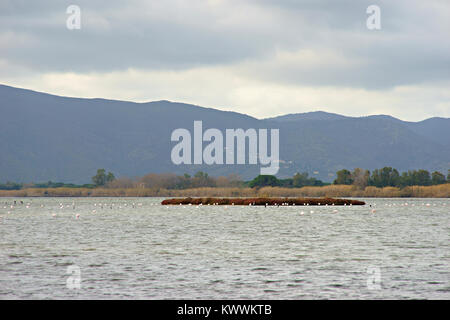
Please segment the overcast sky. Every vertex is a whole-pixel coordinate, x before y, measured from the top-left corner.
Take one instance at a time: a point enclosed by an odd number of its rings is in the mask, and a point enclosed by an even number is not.
[[[450,0],[391,0],[387,1],[341,0],[277,0],[203,0],[53,1],[0,0],[0,83],[61,95],[80,97],[98,97],[142,102],[166,99],[244,113],[260,118],[286,114],[321,110],[353,116],[376,114],[389,114],[404,120],[417,121],[433,116],[450,117]],[[81,8],[81,30],[70,30],[66,27],[67,7],[73,3]],[[381,30],[369,30],[366,25],[368,5],[379,5],[381,12]]]

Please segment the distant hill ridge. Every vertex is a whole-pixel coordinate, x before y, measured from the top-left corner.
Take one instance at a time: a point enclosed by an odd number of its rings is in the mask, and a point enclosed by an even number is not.
[[[316,111],[312,112],[288,114],[280,116],[269,118],[264,119],[264,120],[273,121],[289,121],[310,120],[338,120],[342,119],[351,118],[352,117],[349,117],[333,113],[326,112],[322,111]]]
[[[266,119],[258,119],[244,114],[164,100],[142,103],[96,98],[92,99],[64,97],[23,89],[0,85],[0,183],[8,180],[22,182],[60,181],[78,183],[87,183],[98,168],[104,168],[120,176],[135,176],[153,172],[194,173],[200,169],[214,176],[238,173],[245,179],[251,179],[259,173],[259,166],[239,165],[216,165],[174,166],[170,160],[170,152],[174,144],[170,140],[171,132],[177,128],[192,129],[193,120],[202,120],[205,128],[278,128],[280,132],[280,150],[281,166],[278,177],[290,177],[296,172],[308,172],[312,176],[330,182],[335,172],[343,168],[360,167],[370,169],[391,166],[402,171],[421,168],[446,172],[450,165],[450,119],[436,117],[417,122],[407,122],[385,115],[361,117],[351,117],[320,111],[285,115]]]

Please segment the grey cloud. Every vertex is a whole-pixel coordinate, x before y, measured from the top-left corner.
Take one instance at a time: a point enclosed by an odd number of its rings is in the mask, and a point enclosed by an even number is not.
[[[2,33],[11,33],[18,37],[26,35],[32,40],[34,46],[25,48],[21,46],[13,47],[2,53],[1,58],[6,59],[13,64],[27,66],[31,69],[43,71],[71,71],[80,72],[122,70],[131,67],[153,69],[172,69],[189,68],[202,65],[223,64],[264,54],[271,46],[261,34],[235,34],[222,29],[210,29],[207,23],[194,26],[187,26],[171,20],[169,16],[155,21],[143,19],[139,14],[140,8],[137,1],[133,2],[139,17],[123,17],[121,10],[125,3],[107,2],[107,9],[92,7],[93,2],[79,1],[82,12],[82,30],[71,31],[66,29],[65,22],[67,17],[64,4],[44,1],[42,7],[33,4],[28,6],[21,2],[17,5],[10,2],[0,23]],[[96,16],[103,16],[107,24],[106,28],[98,27],[95,20]]]
[[[365,25],[367,16],[364,10],[374,1],[299,1],[287,0],[283,1],[255,0],[226,2],[218,11],[201,9],[198,2],[191,2],[193,7],[179,6],[180,2],[166,1],[166,10],[153,12],[150,20],[141,12],[149,8],[145,1],[85,1],[75,1],[82,9],[82,30],[70,31],[65,28],[65,8],[74,1],[3,1],[0,5],[0,41],[7,32],[17,38],[29,39],[29,43],[15,42],[8,44],[0,43],[0,48],[6,47],[0,54],[0,59],[14,66],[27,67],[34,72],[66,71],[81,72],[103,72],[136,68],[155,70],[179,70],[202,66],[227,65],[250,62],[254,69],[247,70],[248,74],[268,81],[293,84],[318,86],[325,85],[359,87],[381,89],[401,85],[441,81],[448,81],[450,72],[450,29],[446,28],[450,15],[450,5],[440,0],[430,1],[424,10],[420,1],[376,1],[382,10],[382,31],[368,31]],[[300,63],[291,65],[271,63],[265,64],[278,51],[294,52],[309,49],[319,52],[337,52],[350,61],[358,61],[353,65],[324,65],[305,66]],[[234,24],[224,24],[222,20],[239,15]]]

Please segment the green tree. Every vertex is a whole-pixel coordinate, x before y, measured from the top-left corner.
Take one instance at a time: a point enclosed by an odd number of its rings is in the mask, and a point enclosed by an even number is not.
[[[442,184],[446,183],[445,175],[437,171],[434,171],[431,175],[431,184],[434,185]]]
[[[351,172],[345,169],[343,169],[341,170],[336,172],[337,176],[337,177],[333,182],[333,184],[338,185],[351,185],[353,182],[352,176]]]
[[[206,179],[208,178],[208,174],[204,172],[200,171],[196,172],[198,173],[195,173],[194,177],[197,178],[202,179]]]
[[[373,171],[371,176],[369,180],[369,185],[379,187],[394,186],[398,186],[400,183],[400,176],[399,172],[395,169],[391,167],[385,167],[381,169],[376,169]]]
[[[409,172],[402,172],[402,173],[399,179],[399,186],[403,188],[404,187],[413,185],[412,184],[412,178],[411,171],[407,171]]]
[[[98,169],[96,175],[92,177],[92,181],[95,186],[104,186],[107,182],[111,182],[115,180],[115,177],[113,173],[110,172],[109,171],[107,175],[105,169]]]
[[[252,188],[256,187],[273,186],[277,186],[279,185],[279,181],[275,176],[271,175],[259,175],[251,181],[249,182],[249,186]]]
[[[106,183],[109,183],[115,180],[115,177],[113,173],[109,172],[108,173],[106,176]]]
[[[302,187],[308,185],[309,181],[307,172],[303,172],[305,173],[296,173],[293,177],[292,186],[296,188]]]
[[[431,178],[429,172],[426,170],[421,169],[417,171],[414,171],[413,176],[414,185],[426,186],[431,185]]]

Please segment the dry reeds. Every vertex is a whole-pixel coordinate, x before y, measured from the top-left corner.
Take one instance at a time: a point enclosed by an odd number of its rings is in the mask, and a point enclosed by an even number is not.
[[[450,198],[450,183],[431,186],[411,186],[403,188],[390,187],[380,188],[370,186],[363,189],[350,185],[309,186],[300,188],[264,187],[259,189],[255,188],[233,187],[207,187],[183,189],[179,190],[175,189],[168,189],[156,187],[148,188],[135,187],[131,188],[69,188],[65,187],[57,188],[26,188],[19,190],[0,190],[0,197],[115,197],[251,197],[255,198],[264,197],[369,197],[407,197],[430,198]]]

